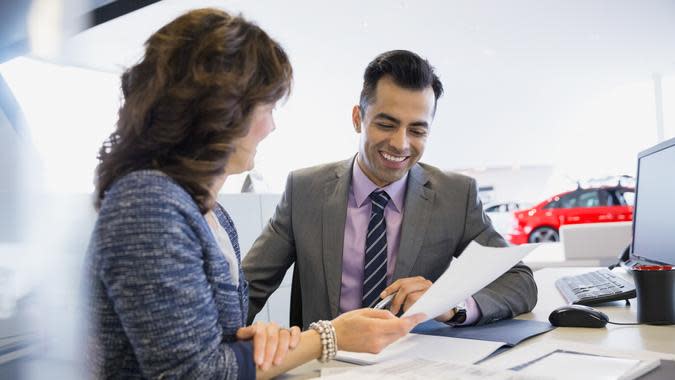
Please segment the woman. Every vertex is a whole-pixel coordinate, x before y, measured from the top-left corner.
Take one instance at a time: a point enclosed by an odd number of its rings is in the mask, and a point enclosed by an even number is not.
[[[116,129],[100,150],[96,179],[96,205],[99,215],[89,248],[87,268],[91,322],[90,364],[97,377],[144,378],[230,378],[271,377],[314,358],[331,359],[337,350],[376,352],[408,332],[422,317],[400,319],[385,310],[358,310],[344,314],[334,320],[318,322],[301,334],[298,328],[284,329],[273,323],[260,323],[245,327],[248,303],[247,284],[242,273],[236,230],[227,213],[214,199],[228,176],[252,169],[257,144],[274,129],[273,110],[276,103],[290,92],[292,69],[284,50],[256,25],[218,10],[204,9],[187,13],[163,27],[147,40],[144,58],[122,75],[123,101]]]

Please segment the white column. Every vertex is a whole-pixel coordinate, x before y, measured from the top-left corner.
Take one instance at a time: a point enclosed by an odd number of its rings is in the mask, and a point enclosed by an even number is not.
[[[655,73],[653,75],[654,87],[656,114],[657,143],[663,142],[664,138],[664,127],[663,108],[662,83],[662,78],[661,74]]]

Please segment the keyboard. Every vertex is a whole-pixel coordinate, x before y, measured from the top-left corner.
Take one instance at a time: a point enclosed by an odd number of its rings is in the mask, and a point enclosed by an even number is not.
[[[596,271],[574,276],[566,276],[559,279],[554,283],[567,302],[571,304],[588,305],[593,305],[605,302],[635,298],[636,294],[635,285],[604,268]]]

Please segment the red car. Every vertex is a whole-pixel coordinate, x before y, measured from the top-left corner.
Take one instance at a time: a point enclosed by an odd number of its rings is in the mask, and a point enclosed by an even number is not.
[[[559,241],[559,229],[562,225],[571,224],[609,222],[632,221],[634,189],[622,186],[609,187],[589,188],[585,189],[579,188],[573,191],[560,194],[549,199],[531,208],[514,212],[515,221],[512,230],[508,235],[510,242],[516,244],[547,242],[554,242]]]

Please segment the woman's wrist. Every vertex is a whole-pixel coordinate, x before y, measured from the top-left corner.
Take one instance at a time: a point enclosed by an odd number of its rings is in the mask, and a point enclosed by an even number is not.
[[[336,342],[336,348],[338,351],[341,349],[341,345],[345,345],[344,344],[340,338],[344,338],[344,332],[342,331],[343,325],[340,321],[335,319],[335,320],[330,321],[332,325],[335,330]]]
[[[322,362],[327,362],[335,358],[338,349],[337,340],[337,335],[336,330],[331,321],[322,320],[320,321],[311,323],[310,328],[316,331],[319,335],[321,347],[321,355],[318,359]]]

